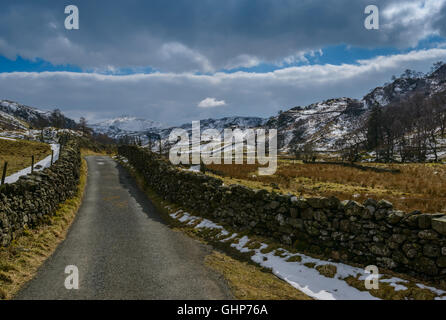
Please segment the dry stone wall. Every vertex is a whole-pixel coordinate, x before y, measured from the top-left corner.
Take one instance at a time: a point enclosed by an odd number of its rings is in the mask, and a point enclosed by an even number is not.
[[[38,172],[22,177],[15,183],[0,186],[0,245],[4,246],[8,246],[13,239],[20,235],[26,226],[31,228],[36,226],[47,220],[49,216],[54,215],[57,209],[59,204],[75,195],[79,181],[81,161],[80,152],[76,141],[70,141],[63,148],[58,161],[50,167]]]
[[[341,201],[335,197],[325,198],[300,198],[290,195],[271,193],[264,190],[255,190],[239,185],[224,185],[221,180],[198,173],[182,170],[171,165],[167,160],[136,146],[120,146],[119,153],[127,158],[130,164],[135,167],[153,189],[167,200],[181,205],[195,213],[232,226],[240,230],[248,230],[253,233],[275,239],[287,245],[292,245],[301,250],[321,254],[338,261],[359,263],[365,265],[373,264],[388,269],[409,274],[445,285],[446,273],[446,216],[442,214],[424,214],[417,211],[408,213],[394,209],[391,203],[383,200],[377,201],[370,199],[361,204],[354,201]]]

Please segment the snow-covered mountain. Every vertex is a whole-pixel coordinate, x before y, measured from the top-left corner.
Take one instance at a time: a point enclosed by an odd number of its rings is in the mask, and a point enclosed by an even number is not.
[[[21,139],[41,141],[48,143],[56,143],[59,134],[66,133],[79,136],[83,134],[75,130],[78,124],[73,120],[66,117],[59,111],[55,112],[51,111],[45,111],[8,100],[0,100],[0,139]],[[56,123],[59,129],[54,127]]]
[[[26,130],[27,128],[26,124],[15,117],[9,114],[2,111],[0,111],[0,130],[10,130],[14,131],[21,130]]]
[[[405,99],[409,99],[416,94],[420,94],[426,97],[446,90],[446,64],[443,64],[430,74],[422,75],[412,71],[407,71],[400,78],[396,78],[390,83],[374,89],[360,100],[347,98],[339,98],[317,103],[304,107],[296,107],[270,118],[266,124],[267,128],[276,128],[278,132],[278,144],[281,151],[288,152],[309,143],[317,150],[338,150],[343,144],[343,139],[359,126],[360,122],[364,123],[366,116],[373,106],[385,107],[392,103]]]
[[[127,137],[141,141],[142,145],[147,145],[150,139],[154,142],[161,138],[163,145],[167,145],[169,136],[171,131],[176,128],[183,128],[191,134],[192,127],[192,123],[186,123],[182,125],[174,127],[167,127],[160,123],[150,120],[125,116],[104,121],[90,126],[96,133],[105,134],[114,139],[119,139]],[[255,117],[228,117],[220,119],[206,119],[200,121],[201,131],[212,128],[222,132],[226,128],[238,128],[243,129],[248,128],[261,127],[266,123],[266,119]]]
[[[116,138],[123,135],[138,132],[156,131],[164,127],[161,123],[146,119],[139,118],[135,117],[125,116],[112,119],[103,121],[102,122],[90,125],[90,126],[95,132],[109,135],[111,137]]]
[[[219,119],[214,119],[210,118],[208,119],[200,120],[200,128],[201,132],[207,129],[217,129],[221,134],[225,128],[236,128],[243,129],[252,128],[256,128],[264,126],[267,120],[263,118],[257,117],[226,117]],[[161,133],[162,138],[168,138],[170,132],[174,127],[161,130],[160,135]],[[191,135],[192,127],[192,123],[187,123],[177,127],[187,130]]]
[[[263,128],[267,121],[268,120],[263,118],[257,117],[226,117],[219,119],[214,119],[210,118],[208,119],[200,120],[200,131],[202,135],[202,139],[206,140],[208,137],[205,136],[204,131],[208,129],[216,129],[220,134],[222,138],[224,134],[224,129],[230,128],[231,129],[239,129],[244,130],[250,128]],[[176,126],[171,128],[167,128],[160,131],[159,134],[161,137],[164,148],[169,148],[172,144],[168,141],[170,133]],[[192,135],[192,123],[187,123],[178,127],[187,131],[190,138]]]
[[[389,104],[409,97],[415,93],[421,93],[426,95],[430,95],[446,90],[446,63],[439,67],[439,68],[427,75],[418,74],[414,72],[406,71],[401,77],[394,80],[390,83],[383,86],[378,87],[374,89],[362,99],[366,107],[370,107],[376,104],[381,106],[385,106]]]
[[[64,128],[57,129],[51,126],[51,112],[39,110],[39,109],[22,105],[18,103],[6,100],[0,100],[0,139],[22,139],[39,141],[49,143],[56,143],[58,140],[58,134],[67,133],[73,135],[82,136],[81,132],[68,128],[62,129]],[[70,125],[75,128],[76,122],[60,114],[61,125]]]
[[[293,147],[303,146],[311,141],[316,149],[325,150],[333,150],[340,139],[346,135],[353,127],[356,118],[364,114],[366,109],[360,101],[348,98],[338,98],[329,100],[304,107],[295,107],[285,112],[281,112],[278,116],[270,118],[265,126],[271,129],[277,129],[278,133],[278,147],[283,151],[289,151]]]
[[[0,111],[1,111],[27,123],[32,126],[40,127],[49,126],[51,125],[51,119],[52,111],[45,111],[32,107],[20,104],[19,103],[7,100],[0,100]],[[61,114],[61,125],[66,128],[72,129],[76,127],[76,122],[73,120],[66,117]]]

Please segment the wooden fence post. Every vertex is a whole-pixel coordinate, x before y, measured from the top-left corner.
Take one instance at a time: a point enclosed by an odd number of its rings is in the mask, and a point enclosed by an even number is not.
[[[34,162],[35,158],[34,160],[34,155],[32,155],[32,160],[31,169],[31,173],[33,173],[34,169]]]
[[[55,150],[51,150],[51,165],[53,165],[54,151]]]
[[[200,172],[204,174],[206,173],[206,167],[203,161],[200,159]]]
[[[1,183],[2,186],[5,182],[6,174],[8,162],[5,162],[4,164],[2,176]]]

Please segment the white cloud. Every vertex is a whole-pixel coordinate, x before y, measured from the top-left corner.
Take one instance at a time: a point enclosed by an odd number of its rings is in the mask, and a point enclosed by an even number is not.
[[[382,13],[385,23],[383,24],[383,28],[387,34],[398,30],[399,38],[406,39],[407,44],[415,47],[420,40],[433,35],[439,35],[439,30],[435,23],[444,19],[439,13],[446,3],[446,0],[422,0],[420,1],[403,1],[391,4],[384,8]],[[395,41],[396,38],[389,37],[390,40]]]
[[[284,58],[280,61],[274,63],[278,66],[282,66],[301,62],[305,63],[309,63],[308,56],[310,57],[314,57],[317,55],[322,56],[323,54],[322,48],[318,50],[302,51],[300,51],[295,53]]]
[[[390,25],[397,24],[401,24],[406,26],[417,23],[418,21],[427,22],[436,16],[446,2],[445,0],[423,0],[421,1],[404,1],[389,5],[383,12],[384,18],[391,22]]]
[[[163,44],[159,51],[162,60],[168,63],[173,64],[190,65],[189,70],[201,71],[208,72],[213,72],[214,68],[210,62],[205,56],[194,50],[193,50],[182,44],[177,42],[171,42]]]
[[[222,106],[226,105],[226,102],[223,100],[217,100],[214,98],[206,98],[203,100],[199,102],[198,107],[203,108],[211,108],[215,107]]]
[[[442,48],[435,49],[412,51],[405,54],[382,56],[352,64],[332,65],[309,65],[285,68],[267,73],[259,73],[245,72],[204,74],[182,73],[163,73],[118,75],[91,73],[55,72],[32,73],[26,72],[0,73],[0,99],[8,99],[45,109],[59,108],[67,114],[77,118],[82,114],[86,115],[91,122],[122,115],[123,111],[128,114],[174,125],[185,123],[191,120],[239,115],[268,117],[277,113],[280,109],[284,110],[299,105],[305,105],[326,99],[345,96],[359,98],[366,94],[369,90],[390,80],[393,74],[399,75],[408,68],[427,72],[434,61],[446,60],[446,49]]]
[[[232,59],[226,64],[224,68],[228,70],[234,69],[242,67],[247,68],[253,67],[258,65],[262,62],[261,61],[258,57],[250,55],[244,54],[242,54]]]

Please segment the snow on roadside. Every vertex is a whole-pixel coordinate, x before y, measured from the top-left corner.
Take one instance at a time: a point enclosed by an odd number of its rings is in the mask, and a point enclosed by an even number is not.
[[[244,236],[236,243],[232,243],[231,246],[242,252],[254,251],[252,260],[263,267],[271,269],[274,274],[305,294],[316,299],[325,300],[380,300],[366,291],[361,291],[347,284],[344,279],[351,276],[363,281],[371,275],[365,273],[364,269],[345,264],[322,260],[302,254],[291,253],[281,247],[268,253],[262,253],[261,250],[267,247],[267,244],[262,243],[260,247],[256,249],[250,249],[244,246],[250,241],[249,236]],[[191,225],[198,220],[201,221],[194,228],[201,229],[205,228],[210,229],[221,229],[220,234],[216,236],[222,242],[226,242],[236,237],[236,233],[231,234],[221,226],[209,220],[191,215],[188,213],[180,210],[170,214],[170,217],[188,225]],[[408,289],[403,285],[409,281],[397,277],[393,277],[389,279],[381,279],[378,281],[387,283],[396,289],[394,291],[404,290]],[[336,275],[332,278],[326,277],[319,273],[316,267],[327,264],[332,265],[336,267]],[[428,289],[437,295],[436,299],[446,300],[446,291],[441,290],[420,284],[416,284],[421,288]],[[286,261],[289,259],[296,256],[300,257],[299,261]],[[280,256],[276,254],[280,251]],[[311,268],[309,264],[313,265]]]
[[[31,173],[31,166],[28,167],[17,172],[5,178],[5,183],[12,184],[10,183],[15,183],[22,176],[23,176],[27,175]],[[51,164],[51,155],[38,162],[34,165],[34,171],[40,171],[50,166]],[[59,151],[60,145],[58,144],[50,144],[51,148],[54,152],[53,162],[54,160],[54,162],[58,160],[59,156]]]
[[[446,293],[442,290],[428,286],[427,286],[423,284],[416,284],[419,288],[423,289],[427,289],[432,291],[436,293],[436,294],[440,296],[445,294]],[[446,300],[446,298],[444,295],[441,300]],[[439,300],[438,298],[437,300]]]
[[[195,172],[200,172],[200,165],[191,165],[193,166],[189,166],[191,167],[187,169],[183,169],[181,170]]]
[[[7,137],[4,137],[0,136],[0,139],[5,140],[16,141],[16,139]]]

